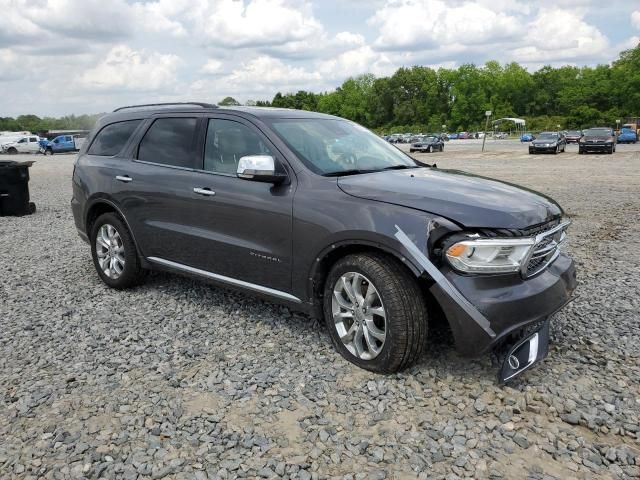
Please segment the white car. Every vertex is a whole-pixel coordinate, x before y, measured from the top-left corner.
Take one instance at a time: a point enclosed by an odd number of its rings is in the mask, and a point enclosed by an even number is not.
[[[24,136],[18,139],[12,139],[12,141],[7,142],[3,142],[0,146],[3,153],[15,154],[20,153],[38,153],[40,148],[39,137],[34,135],[30,135],[28,136]]]

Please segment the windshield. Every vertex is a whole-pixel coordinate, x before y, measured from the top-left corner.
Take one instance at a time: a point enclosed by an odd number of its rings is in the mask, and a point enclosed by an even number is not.
[[[589,129],[584,132],[585,137],[586,136],[607,136],[611,135],[611,130],[609,129],[600,128],[598,129]]]
[[[566,133],[568,134],[566,135],[571,136],[580,136],[583,134],[579,131],[570,131]]]
[[[556,139],[558,136],[558,134],[553,132],[543,132],[539,135],[538,139]]]
[[[269,123],[276,133],[299,158],[314,172],[324,175],[333,175],[371,172],[392,168],[408,168],[417,167],[416,162],[396,148],[361,126],[345,120],[319,119],[274,119]]]

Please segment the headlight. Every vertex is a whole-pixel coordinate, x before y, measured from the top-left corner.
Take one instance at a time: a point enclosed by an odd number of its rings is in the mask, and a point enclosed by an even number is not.
[[[446,257],[452,267],[459,271],[471,273],[501,273],[516,272],[520,270],[522,263],[527,257],[531,248],[535,242],[532,238],[521,239],[483,239],[465,240],[454,244],[446,250]]]

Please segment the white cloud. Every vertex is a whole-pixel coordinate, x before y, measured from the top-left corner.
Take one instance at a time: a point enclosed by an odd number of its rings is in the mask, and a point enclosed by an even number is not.
[[[366,45],[361,47],[346,51],[340,54],[335,57],[321,62],[318,68],[321,73],[328,78],[335,79],[336,84],[348,77],[366,73],[372,73],[376,75],[386,75],[391,74],[396,67],[386,54],[374,51],[371,47]]]
[[[609,40],[599,29],[587,23],[574,12],[552,8],[543,10],[526,27],[526,34],[521,43],[524,45],[514,49],[511,54],[514,60],[524,62],[574,61],[580,59],[602,59],[609,51]]]
[[[148,52],[144,50],[137,51],[125,45],[119,45],[112,48],[98,65],[84,72],[79,79],[79,85],[85,89],[92,90],[115,90],[155,91],[169,89],[175,85],[176,79],[176,69],[180,59],[176,55],[165,55],[154,52]]]
[[[221,73],[224,64],[220,61],[215,59],[209,59],[205,65],[201,68],[201,72],[209,75],[213,75]]]
[[[47,30],[58,35],[63,34],[67,37],[97,40],[106,40],[124,37],[130,34],[134,25],[129,5],[123,0],[48,0],[41,2],[18,0],[16,2],[17,8],[22,18],[35,24],[42,30]]]
[[[291,42],[297,42],[309,39],[322,31],[324,27],[313,17],[310,3],[301,1],[287,0],[218,0],[214,2],[206,0],[158,0],[154,2],[137,4],[136,10],[141,13],[146,30],[167,31],[174,35],[184,35],[186,31],[194,41],[204,46],[221,46],[233,48],[281,46]],[[145,14],[149,14],[150,18],[144,20]]]
[[[379,28],[379,34],[374,43],[375,47],[381,50],[419,49],[441,47],[453,44],[475,45],[492,43],[496,41],[515,38],[521,31],[521,23],[517,17],[500,12],[477,3],[466,2],[453,5],[442,0],[388,0],[386,5],[369,20],[370,24]]]
[[[271,94],[278,90],[289,91],[302,88],[307,89],[319,83],[322,79],[320,73],[307,70],[301,67],[296,67],[286,64],[282,60],[263,55],[239,65],[239,66],[227,74],[214,79],[198,79],[191,86],[191,91],[196,95],[211,95],[212,91],[219,97],[225,96],[232,91],[236,95],[253,95],[267,92]]]
[[[635,28],[640,30],[640,10],[638,10],[631,13],[631,22],[632,24]]]

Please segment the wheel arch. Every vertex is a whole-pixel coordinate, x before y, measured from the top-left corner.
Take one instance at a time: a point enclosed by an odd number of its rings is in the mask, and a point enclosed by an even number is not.
[[[399,250],[382,243],[364,240],[345,240],[331,244],[317,254],[309,272],[307,287],[308,297],[312,303],[315,311],[321,314],[324,285],[331,267],[338,261],[348,255],[360,253],[372,253],[383,254],[391,257],[410,271],[415,279],[420,283],[429,283],[431,279],[421,266],[416,264]]]
[[[90,202],[86,210],[84,221],[85,231],[88,237],[90,238],[92,228],[95,221],[101,214],[112,212],[117,214],[125,224],[130,234],[139,256],[145,265],[144,255],[142,255],[134,232],[125,216],[117,205],[109,199],[103,197],[99,197]]]

